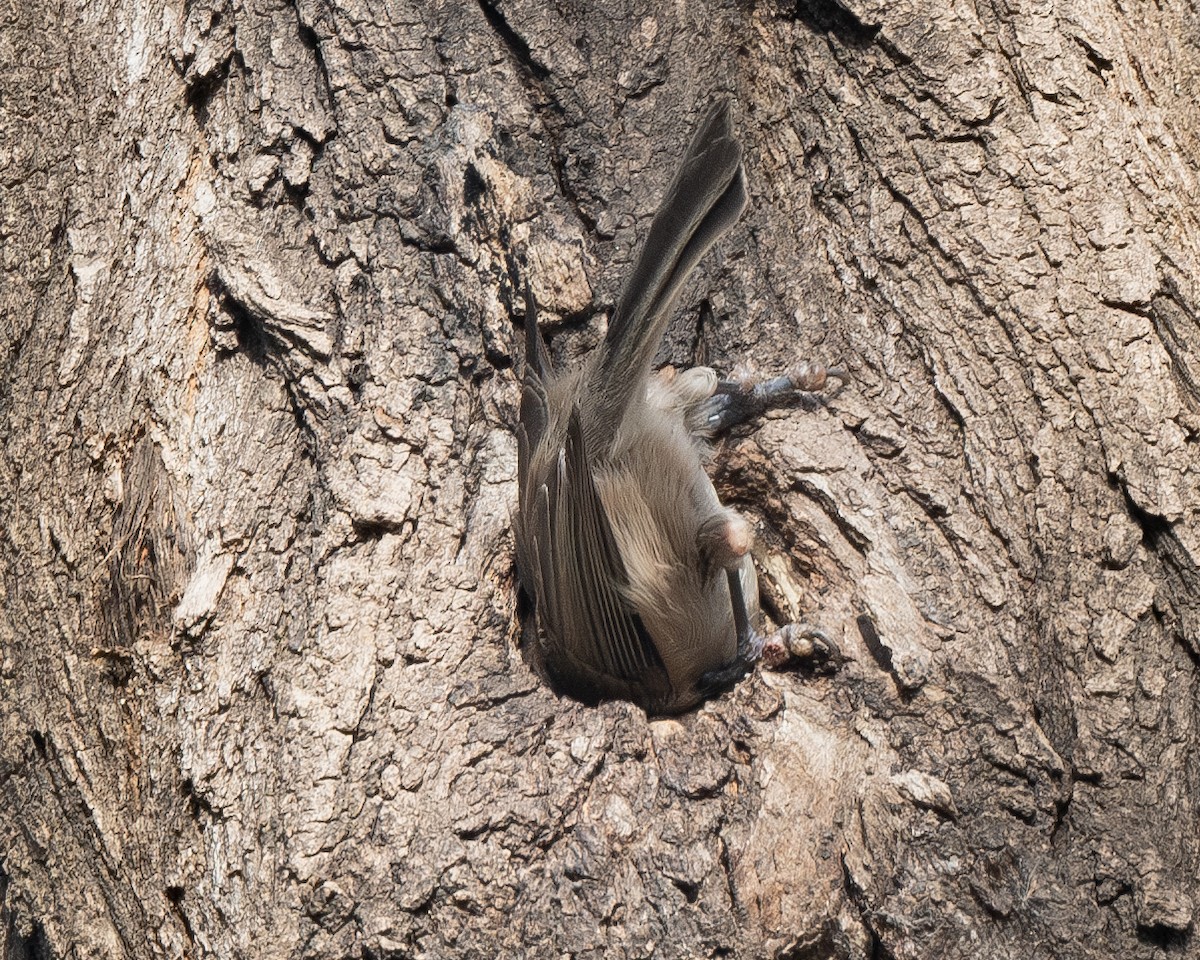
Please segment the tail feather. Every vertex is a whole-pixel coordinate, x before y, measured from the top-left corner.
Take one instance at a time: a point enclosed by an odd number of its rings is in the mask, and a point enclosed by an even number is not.
[[[748,199],[742,164],[742,149],[734,138],[728,100],[715,105],[698,128],[658,211],[610,325],[594,388],[598,401],[588,438],[600,444],[612,438],[631,399],[643,390],[650,364],[663,336],[672,305],[688,275],[712,245],[732,227],[744,209]]]

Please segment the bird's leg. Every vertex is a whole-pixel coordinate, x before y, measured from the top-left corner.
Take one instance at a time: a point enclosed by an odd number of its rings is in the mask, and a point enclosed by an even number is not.
[[[765,638],[751,625],[743,591],[739,571],[729,568],[726,572],[732,606],[737,645],[734,659],[722,667],[709,671],[702,675],[698,683],[700,691],[707,696],[724,690],[745,676],[762,654]]]
[[[799,364],[785,375],[763,380],[756,380],[748,375],[738,375],[725,380],[718,380],[711,395],[694,406],[691,419],[696,433],[712,436],[762,414],[770,408],[786,404],[801,394],[819,393],[827,389],[830,380],[837,381],[838,389],[848,378],[846,371],[841,368],[806,362]]]
[[[735,659],[745,662],[747,667],[761,656],[764,639],[751,625],[743,591],[740,571],[731,569],[726,571],[732,605],[737,642]]]

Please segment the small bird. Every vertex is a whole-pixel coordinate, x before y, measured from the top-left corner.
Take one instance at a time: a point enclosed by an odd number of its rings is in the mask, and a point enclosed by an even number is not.
[[[823,389],[828,377],[845,375],[814,364],[800,364],[791,375],[761,383],[721,380],[711,368],[650,370],[680,288],[700,259],[735,223],[748,202],[741,147],[734,137],[728,101],[713,105],[699,126],[658,211],[601,343],[575,370],[554,371],[537,326],[536,306],[526,284],[525,361],[518,433],[519,508],[515,520],[518,571],[523,588],[532,597],[541,634],[540,660],[553,685],[584,702],[628,699],[653,714],[681,713],[744,677],[763,650],[764,638],[751,624],[758,611],[757,579],[751,557],[752,531],[744,517],[722,505],[704,467],[709,441],[717,432],[753,416],[788,394]]]

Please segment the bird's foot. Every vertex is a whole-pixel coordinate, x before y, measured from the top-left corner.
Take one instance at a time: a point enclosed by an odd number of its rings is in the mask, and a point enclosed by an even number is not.
[[[711,436],[758,416],[772,408],[787,404],[801,395],[822,393],[831,388],[835,395],[850,378],[843,368],[805,362],[798,364],[782,376],[765,379],[757,378],[746,369],[737,369],[729,379],[718,381],[711,396],[696,406],[700,421],[699,429]]]
[[[825,630],[809,623],[787,624],[773,633],[762,646],[762,659],[765,666],[776,671],[792,668],[803,667],[821,672],[833,672],[848,659]]]

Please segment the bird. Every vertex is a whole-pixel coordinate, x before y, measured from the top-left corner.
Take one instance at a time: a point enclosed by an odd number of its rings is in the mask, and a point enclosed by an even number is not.
[[[705,468],[712,437],[797,391],[820,391],[840,370],[800,363],[788,375],[756,384],[747,379],[723,380],[709,367],[651,369],[683,283],[711,247],[732,228],[748,204],[746,174],[728,99],[720,98],[704,114],[665,194],[610,319],[605,338],[577,367],[555,370],[537,324],[537,304],[525,282],[525,351],[517,430],[519,499],[514,525],[518,582],[532,600],[539,661],[552,686],[583,702],[626,699],[654,715],[680,714],[738,682],[761,655],[765,639],[753,624],[758,612],[758,583],[750,552],[754,533],[744,517],[722,504]]]

